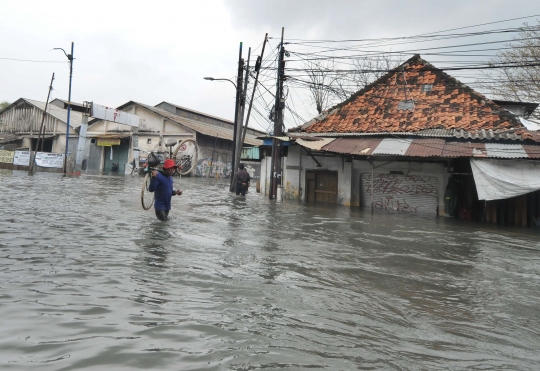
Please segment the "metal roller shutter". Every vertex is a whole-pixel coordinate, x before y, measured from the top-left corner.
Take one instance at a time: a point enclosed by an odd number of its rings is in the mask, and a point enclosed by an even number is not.
[[[371,174],[361,174],[361,204],[365,206],[371,205],[371,185],[374,184],[373,191],[373,202],[375,207],[394,211],[419,213],[436,216],[438,204],[438,179],[434,177],[411,175],[379,174],[374,174],[374,182],[372,182]]]

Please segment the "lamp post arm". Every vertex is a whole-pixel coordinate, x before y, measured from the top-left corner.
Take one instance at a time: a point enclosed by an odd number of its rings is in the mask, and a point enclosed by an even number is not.
[[[203,79],[211,81],[229,81],[237,90],[237,87],[235,83],[232,80],[223,78],[218,78],[206,77]]]

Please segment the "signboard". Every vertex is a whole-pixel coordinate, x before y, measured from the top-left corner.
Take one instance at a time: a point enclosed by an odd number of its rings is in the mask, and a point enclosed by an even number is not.
[[[14,151],[12,151],[0,150],[0,163],[13,163],[14,153]]]
[[[30,162],[30,151],[15,151],[14,156],[13,164],[16,165],[29,166]]]
[[[105,146],[120,145],[120,139],[116,138],[98,138],[97,141],[97,146]]]
[[[46,153],[38,152],[36,155],[36,163],[37,165],[42,167],[57,168],[63,168],[63,154],[50,153]]]
[[[99,105],[92,103],[91,107],[90,116],[96,118],[114,122],[134,127],[139,127],[139,116],[127,113],[114,108],[107,107]]]

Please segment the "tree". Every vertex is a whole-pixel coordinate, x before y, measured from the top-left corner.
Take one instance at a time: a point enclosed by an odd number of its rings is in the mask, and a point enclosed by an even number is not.
[[[485,79],[479,82],[484,84],[487,91],[496,98],[503,100],[507,100],[525,102],[540,102],[540,58],[540,20],[536,26],[529,26],[526,22],[523,26],[514,41],[505,46],[511,49],[499,51],[496,56],[490,60],[490,64],[494,66],[505,66],[492,72],[483,73]],[[538,109],[531,116],[540,120],[540,113]]]
[[[312,61],[308,60],[304,62],[304,67],[310,81],[309,87],[312,101],[315,105],[318,114],[320,114],[330,106],[333,100],[335,93],[333,86],[339,76],[334,72],[335,68],[335,64],[333,60],[329,59],[330,60],[316,60]]]
[[[310,81],[309,87],[313,104],[314,103],[318,113],[320,114],[334,104],[344,101],[356,92],[362,89],[402,63],[401,56],[388,53],[384,53],[377,55],[369,55],[353,58],[350,63],[346,64],[344,69],[340,69],[340,63],[331,58],[319,60],[305,60],[304,67]],[[349,72],[350,66],[352,64],[353,70]]]
[[[0,101],[0,110],[2,110],[8,106],[10,105],[10,103],[6,101],[2,101],[1,103]]]

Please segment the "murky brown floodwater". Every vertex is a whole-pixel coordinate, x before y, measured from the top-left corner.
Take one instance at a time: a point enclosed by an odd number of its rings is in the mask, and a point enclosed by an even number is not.
[[[470,225],[445,219],[436,220],[413,216],[364,213],[341,207],[306,206],[298,203],[274,204],[255,193],[243,200],[228,193],[226,182],[209,179],[180,179],[185,196],[173,200],[172,222],[159,223],[151,211],[143,212],[138,197],[142,178],[93,176],[66,179],[57,174],[39,173],[31,178],[24,172],[0,171],[0,369],[5,370],[121,370],[149,369],[170,370],[300,370],[311,369],[344,370],[536,370],[540,369],[540,236],[537,231]]]

